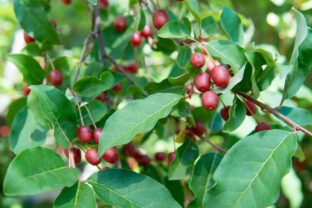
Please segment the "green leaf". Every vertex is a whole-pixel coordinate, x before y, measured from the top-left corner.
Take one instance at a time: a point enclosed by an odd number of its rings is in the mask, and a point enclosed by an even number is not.
[[[231,65],[232,68],[235,74],[247,63],[247,60],[244,54],[244,49],[242,48],[238,45],[230,41],[224,40],[215,40],[207,43],[207,48],[211,55],[215,57],[220,58],[223,63]]]
[[[177,64],[180,68],[184,68],[186,64],[190,61],[190,56],[191,58],[192,53],[191,49],[186,45],[184,46],[182,46],[179,51],[177,58]]]
[[[184,1],[186,6],[186,7],[189,11],[190,12],[191,12],[197,22],[198,25],[201,25],[201,21],[199,9],[198,2],[197,0],[186,0]]]
[[[182,146],[179,147],[176,152],[176,157],[175,159],[170,166],[168,174],[169,180],[178,180],[182,179],[192,171],[193,166],[194,162],[198,156],[199,155],[199,151],[198,147],[191,139],[187,138],[186,138]]]
[[[187,80],[184,79],[186,78],[183,74],[182,76],[177,79],[173,79],[169,78],[162,81],[158,83],[156,82],[150,82],[145,85],[144,90],[150,94],[159,93],[172,93],[181,94],[181,95],[185,94],[185,88],[184,84]],[[180,84],[184,81],[183,85]],[[179,79],[179,78],[181,78],[183,79]]]
[[[295,154],[297,142],[295,135],[290,132],[279,130],[272,130],[268,131],[263,131],[247,137],[239,141],[227,152],[214,174],[213,178],[216,182],[216,186],[209,190],[205,207],[230,207],[234,208],[243,207],[267,207],[273,204],[278,198],[280,190],[280,183],[281,179],[289,170],[291,166],[291,157]]]
[[[139,0],[129,0],[129,8],[130,8],[136,4],[139,3]]]
[[[73,186],[64,188],[57,198],[56,199],[54,203],[54,208],[72,208],[70,207],[77,208],[87,208],[85,207],[92,208],[97,208],[95,194],[90,186],[82,182],[78,182],[73,185]]]
[[[39,147],[34,148],[25,150],[15,157],[8,167],[4,181],[4,192],[7,196],[20,195],[32,195],[50,191],[55,190],[64,186],[71,186],[77,181],[78,177],[78,173],[77,169],[69,168],[66,167],[64,162],[58,154],[47,148]]]
[[[303,201],[304,195],[302,190],[303,190],[301,179],[297,176],[295,171],[292,168],[291,170],[288,174],[284,176],[281,182],[281,186],[283,193],[289,201],[290,203],[290,207],[301,207]]]
[[[183,190],[183,185],[182,187],[181,181],[176,181],[168,180],[166,177],[165,181],[165,185],[166,187],[170,192],[175,200],[182,206],[184,205],[185,199],[184,192],[180,190]]]
[[[39,44],[33,43],[28,43],[22,50],[22,52],[26,54],[26,55],[35,56],[42,56],[42,54],[39,46],[37,45]]]
[[[282,108],[277,111],[282,114],[291,120],[295,122],[299,125],[303,126],[310,125],[312,124],[312,115],[310,111],[304,109],[291,107],[283,106]]]
[[[168,190],[164,186],[160,184],[155,180],[148,177],[128,170],[122,169],[109,169],[107,170],[102,170],[92,175],[87,181],[93,188],[98,197],[106,203],[106,204],[114,206],[118,206],[122,208],[130,208],[128,207],[137,208],[153,208],[157,207],[166,208],[182,208],[173,198]]]
[[[13,3],[14,11],[16,15],[18,21],[22,27],[27,33],[29,35],[37,40],[41,42],[48,42],[54,44],[60,44],[60,41],[58,35],[55,30],[53,26],[50,22],[47,16],[43,6],[38,1],[28,0],[14,0]]]
[[[100,80],[95,77],[86,77],[77,81],[74,85],[73,87],[74,91],[85,97],[95,97],[99,95],[100,93],[113,87],[114,85],[114,79],[113,75],[109,72],[103,72],[101,76]]]
[[[181,95],[170,93],[159,93],[148,96],[147,98],[133,101],[123,108],[115,112],[106,122],[103,128],[103,132],[100,139],[99,146],[99,151],[98,155],[102,155],[108,149],[117,145],[126,144],[131,141],[136,134],[149,131],[155,126],[158,120],[167,116],[170,112],[173,106],[177,104],[182,97]]]
[[[224,124],[223,131],[227,132],[231,132],[238,128],[243,122],[245,118],[246,114],[246,109],[244,103],[239,99],[236,97],[234,101],[232,106],[230,108],[229,113],[230,117],[228,121]]]
[[[127,94],[135,99],[138,99],[142,97],[143,93],[142,89],[140,87],[132,85],[133,86],[129,86],[127,90]]]
[[[96,5],[97,5],[97,0],[88,0],[91,4]]]
[[[94,122],[98,122],[99,121],[106,115],[107,111],[107,109],[106,104],[98,100],[93,100],[86,105],[90,112],[93,118]],[[80,109],[81,109],[81,113],[85,124],[86,125],[88,126],[92,124],[92,122],[87,111],[85,107],[82,106]],[[78,124],[81,124],[79,113],[80,112],[77,112]]]
[[[158,33],[158,36],[164,38],[191,38],[191,36],[189,28],[179,21],[170,21],[161,28]]]
[[[45,142],[46,137],[47,129],[37,122],[34,118],[31,113],[30,114],[26,105],[16,116],[13,122],[11,129],[10,138],[9,137],[10,144],[14,153],[18,154],[25,149],[43,145]]]
[[[39,119],[38,121],[42,124],[49,128],[54,127],[54,135],[58,143],[67,149],[69,146],[71,141],[76,135],[77,126],[75,109],[71,102],[67,99],[63,93],[54,87],[42,85],[38,85],[36,86],[30,86],[31,92],[28,98],[28,106],[30,111],[33,115],[36,120]],[[46,124],[50,123],[50,125]]]
[[[232,41],[241,45],[243,44],[244,32],[243,26],[239,17],[237,14],[227,7],[224,7],[221,16],[221,26],[230,37]]]
[[[21,54],[13,54],[8,56],[8,60],[14,64],[23,75],[23,81],[29,85],[37,84],[41,84],[43,81],[45,74],[44,70],[41,67],[37,61],[32,57],[27,55]]]
[[[9,104],[7,113],[6,118],[6,123],[11,126],[12,123],[17,113],[26,105],[27,101],[27,97],[22,97],[15,100],[14,100]]]
[[[206,207],[203,205],[207,203],[207,195],[209,190],[214,186],[215,186],[215,182],[213,179],[213,175],[216,169],[221,161],[222,157],[223,156],[217,153],[208,153],[206,154],[201,156],[199,160],[196,163],[192,176],[190,184],[190,188],[194,194],[195,198],[188,207],[189,208],[193,208]]]
[[[201,20],[201,29],[202,35],[201,33],[201,38],[206,38],[212,35],[216,32],[218,28],[218,24],[217,23],[212,16],[208,16]],[[197,24],[194,29],[194,34],[195,32],[196,36],[199,36],[200,32],[199,27]]]
[[[140,19],[139,23],[138,28],[139,31],[143,30],[146,24],[146,19],[144,11],[141,7],[140,9]]]

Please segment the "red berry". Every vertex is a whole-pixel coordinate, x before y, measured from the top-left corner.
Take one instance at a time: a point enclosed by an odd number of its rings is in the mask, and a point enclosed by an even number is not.
[[[226,67],[219,65],[220,66],[216,66],[211,72],[211,77],[213,81],[216,85],[216,86],[221,87],[223,88],[228,86],[230,77],[229,73]]]
[[[191,129],[193,133],[199,136],[201,136],[207,131],[205,126],[204,125],[204,124],[199,121],[196,121],[195,123],[195,127],[192,127]]]
[[[134,74],[136,74],[138,70],[138,65],[136,63],[132,63],[134,64],[131,64],[124,69],[129,73]]]
[[[66,5],[67,5],[71,4],[71,0],[62,0],[62,2]]]
[[[30,43],[35,42],[35,39],[31,37],[24,31],[24,40],[26,44]]]
[[[152,17],[154,26],[155,26],[155,28],[159,30],[161,28],[169,21],[169,17],[168,13],[164,10],[157,10],[153,13]]]
[[[165,160],[166,156],[165,153],[161,152],[157,152],[154,157],[155,159],[155,161],[161,162]]]
[[[168,154],[168,165],[169,167],[171,163],[175,160],[176,154],[175,152],[172,152]]]
[[[121,16],[122,17],[117,17],[114,23],[114,27],[117,32],[121,32],[125,30],[127,26],[127,22],[126,18]]]
[[[147,24],[146,24],[143,30],[140,32],[141,36],[147,39],[149,37],[151,37],[153,32],[152,29],[151,25]]]
[[[204,72],[202,73],[197,74],[195,78],[194,79],[194,83],[198,91],[199,90],[200,92],[204,92],[209,90],[211,82],[210,79],[210,75],[207,73]]]
[[[122,85],[119,81],[112,89],[115,93],[117,93],[122,90]]]
[[[220,65],[220,62],[218,61],[213,61],[215,62],[209,61],[207,64],[207,70],[211,72],[215,67]]]
[[[5,138],[9,136],[10,132],[11,131],[9,126],[5,125],[3,126],[1,126],[0,129],[0,137],[4,137]]]
[[[184,132],[187,137],[188,135],[188,137],[193,139],[194,135],[192,130],[191,129],[187,127],[187,128],[184,129]]]
[[[101,162],[101,158],[98,159],[97,157],[98,155],[98,150],[96,149],[90,149],[85,153],[85,157],[87,161],[91,164],[96,166],[97,165]]]
[[[118,160],[119,156],[118,152],[115,148],[111,148],[109,149],[103,154],[102,158],[106,161],[113,164]]]
[[[267,130],[271,130],[272,129],[268,123],[266,122],[262,122],[258,124],[255,129],[255,132],[258,132]]]
[[[207,92],[203,93],[201,100],[202,100],[202,103],[204,107],[205,108],[210,111],[212,111],[216,109],[218,105],[218,98],[217,94],[213,91],[205,91]]]
[[[230,106],[225,106],[227,107],[222,108],[220,112],[222,118],[226,121],[228,120],[230,116],[229,117],[229,112]]]
[[[75,164],[79,163],[81,160],[81,153],[80,149],[76,148],[72,148],[74,159]],[[64,152],[67,158],[69,158],[69,149],[65,149]]]
[[[139,163],[140,164],[145,167],[147,167],[150,163],[151,162],[150,158],[146,155],[142,155],[137,159]]]
[[[106,101],[105,94],[103,91],[102,93],[99,93],[101,94],[94,99],[104,102]]]
[[[63,81],[63,76],[61,71],[57,70],[53,70],[49,73],[48,78],[52,85],[57,86],[55,87],[62,85]]]
[[[81,142],[85,143],[89,143],[91,141],[92,137],[92,131],[90,127],[88,126],[80,126],[77,130],[77,135]]]
[[[54,28],[56,29],[57,27],[56,21],[54,19],[50,19],[50,21]]]
[[[131,157],[135,157],[137,155],[137,151],[134,145],[133,145],[129,143],[130,144],[126,144],[123,149],[124,154],[127,156]]]
[[[106,9],[109,5],[109,4],[108,0],[98,0],[98,5],[100,9]]]
[[[110,169],[110,167],[106,166],[107,167],[103,167],[102,170]]]
[[[98,129],[94,130],[92,134],[93,134],[93,139],[96,144],[99,144],[99,140],[102,132],[104,130],[101,128],[96,128]]]
[[[130,38],[130,42],[133,47],[137,47],[140,46],[140,45],[142,41],[142,40],[141,36],[139,32],[134,32],[131,39]]]
[[[31,90],[29,89],[27,84],[24,84],[23,89],[24,95],[28,96]]]
[[[193,53],[190,59],[190,61],[193,67],[198,69],[202,68],[205,64],[205,56],[203,54],[199,53]]]
[[[246,113],[249,117],[250,116],[256,113],[257,111],[257,109],[254,103],[250,101],[246,100],[245,103]],[[248,108],[246,106],[247,104]]]

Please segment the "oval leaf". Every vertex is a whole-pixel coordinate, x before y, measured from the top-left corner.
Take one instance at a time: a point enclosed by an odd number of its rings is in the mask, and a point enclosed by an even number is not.
[[[232,41],[242,45],[243,44],[244,32],[243,26],[239,17],[237,14],[227,7],[224,7],[221,16],[221,26],[230,37],[232,40]]]
[[[192,53],[191,49],[188,46],[184,45],[186,46],[182,46],[179,51],[177,58],[177,65],[181,68],[185,67],[185,65],[190,61],[190,57],[191,57]]]
[[[191,37],[190,32],[187,26],[185,26],[182,22],[176,21],[170,21],[161,28],[158,33],[158,36],[164,38],[189,38]]]
[[[310,125],[312,124],[312,115],[309,111],[304,109],[291,107],[283,106],[282,108],[277,111],[282,114],[291,120],[295,122],[299,125],[303,126]]]
[[[230,108],[229,113],[230,116],[228,121],[224,124],[223,131],[230,132],[236,130],[243,122],[245,118],[246,114],[246,109],[244,103],[237,98],[236,97],[233,104]]]

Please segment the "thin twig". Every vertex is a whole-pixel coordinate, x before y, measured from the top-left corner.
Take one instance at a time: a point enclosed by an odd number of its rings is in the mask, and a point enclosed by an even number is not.
[[[79,101],[74,91],[71,89],[70,91],[71,93],[75,99],[79,114],[81,122],[81,125],[84,126],[83,116],[82,115],[79,103]]]
[[[90,111],[86,105],[84,105],[84,107],[86,110],[88,114],[95,129],[97,129],[97,127],[94,120],[92,115]]]
[[[98,31],[98,36],[99,46],[101,62],[102,63],[104,67],[106,67],[106,63],[105,60],[106,54],[104,42],[102,31],[101,22],[100,14],[99,13],[99,9],[98,5],[95,5],[94,8],[95,25]]]
[[[221,147],[211,142],[210,140],[203,136],[200,136],[201,139],[206,142],[210,144],[216,151],[226,153],[227,151]]]
[[[250,112],[252,116],[255,120],[257,124],[260,124],[260,122],[256,117],[252,110],[250,108],[245,101],[247,99],[241,98],[243,101],[243,103],[246,109]]]
[[[240,95],[257,105],[261,108],[266,110],[271,113],[283,120],[288,124],[297,130],[299,130],[310,136],[312,136],[312,133],[306,129],[296,123],[290,119],[280,113],[274,109],[266,105],[255,99],[244,93],[240,92],[234,92],[239,95]]]
[[[105,98],[107,109],[108,114],[110,111],[111,106],[110,99],[110,95],[108,91],[106,91],[105,94]]]

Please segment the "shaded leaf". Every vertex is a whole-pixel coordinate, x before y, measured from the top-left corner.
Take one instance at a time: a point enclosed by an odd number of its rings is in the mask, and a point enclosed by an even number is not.
[[[15,100],[14,100],[9,104],[6,117],[6,123],[11,126],[12,123],[17,113],[26,105],[27,101],[27,97],[22,97]]]
[[[185,67],[185,65],[190,61],[190,57],[191,57],[192,53],[191,49],[188,46],[184,45],[186,46],[182,46],[179,51],[177,58],[177,65],[181,68]]]
[[[244,104],[240,99],[236,98],[235,99],[232,106],[230,107],[229,114],[230,116],[228,121],[224,124],[223,131],[229,132],[233,131],[239,127],[243,122],[245,118],[246,114],[246,109]]]
[[[197,0],[186,0],[184,1],[187,8],[192,14],[197,22],[198,25],[201,25],[201,21],[199,9],[198,2]]]
[[[164,38],[191,38],[190,32],[188,27],[183,24],[182,22],[178,21],[170,21],[161,28],[158,33],[158,36]]]
[[[143,30],[146,24],[146,19],[144,11],[141,7],[140,9],[140,19],[139,23],[138,28],[139,31]]]
[[[303,126],[310,125],[312,124],[312,115],[309,111],[304,109],[291,107],[283,106],[282,108],[277,111],[282,114],[291,120],[295,122],[299,125]]]
[[[222,27],[228,35],[229,35],[233,42],[237,43],[241,45],[243,44],[244,35],[244,31],[243,26],[239,17],[237,14],[227,7],[224,7],[222,11],[221,18],[221,25]]]

